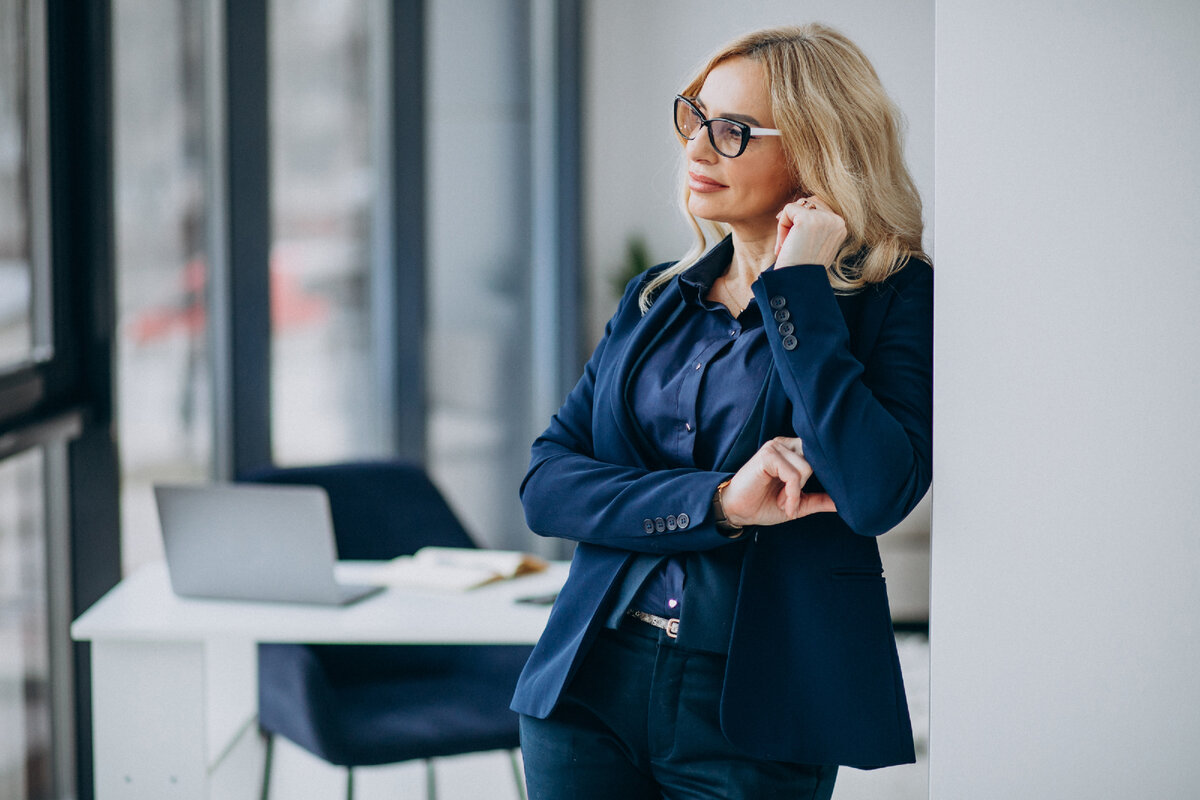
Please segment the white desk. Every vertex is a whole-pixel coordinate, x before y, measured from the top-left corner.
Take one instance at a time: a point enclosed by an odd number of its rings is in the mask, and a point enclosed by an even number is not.
[[[257,643],[266,642],[357,643],[527,644],[535,642],[545,625],[550,608],[512,602],[517,597],[555,592],[565,580],[568,564],[556,563],[546,572],[459,593],[445,593],[395,587],[346,608],[181,599],[172,593],[164,564],[145,567],[123,581],[72,624],[73,639],[91,642],[95,785],[98,800],[160,800],[182,798],[233,800],[258,796],[254,776],[261,767],[261,750],[253,733],[257,704]],[[338,564],[338,579],[348,582],[371,582],[378,565],[363,563]]]

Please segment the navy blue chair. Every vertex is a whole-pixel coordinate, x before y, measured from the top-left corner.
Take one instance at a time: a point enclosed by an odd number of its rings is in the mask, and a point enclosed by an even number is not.
[[[259,727],[268,742],[262,796],[267,800],[275,735],[281,735],[329,763],[347,768],[347,798],[353,800],[354,767],[424,760],[429,797],[436,796],[432,758],[474,752],[509,749],[519,798],[525,798],[523,778],[515,756],[519,744],[517,715],[507,708],[518,676],[531,650],[530,646],[264,644],[259,646]],[[239,477],[243,481],[321,486],[328,492],[339,559],[389,559],[431,545],[475,548],[475,544],[422,467],[403,462],[360,462],[307,467],[263,469]]]

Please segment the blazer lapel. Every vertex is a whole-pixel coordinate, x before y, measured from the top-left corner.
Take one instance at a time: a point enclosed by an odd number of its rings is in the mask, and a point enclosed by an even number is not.
[[[725,453],[720,455],[717,460],[717,471],[736,472],[763,444],[763,425],[769,391],[775,374],[774,369],[770,369],[750,412],[740,430],[738,435]]]

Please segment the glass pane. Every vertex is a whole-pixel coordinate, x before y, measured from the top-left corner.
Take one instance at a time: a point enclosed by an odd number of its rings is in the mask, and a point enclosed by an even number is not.
[[[18,800],[52,799],[53,757],[50,694],[50,656],[43,471],[42,451],[34,450],[0,462],[0,797]]]
[[[113,10],[117,292],[119,336],[117,346],[118,421],[122,477],[123,555],[125,570],[160,556],[161,546],[151,489],[152,481],[199,479],[209,474],[212,442],[209,354],[206,336],[206,146],[204,122],[204,4],[180,0],[158,3],[116,0]]]
[[[270,7],[272,253],[271,257],[272,375],[272,434],[275,460],[282,464],[326,461],[380,452],[370,361],[370,322],[367,297],[372,176],[370,145],[371,109],[368,52],[368,13],[374,4],[351,0],[272,0]]]
[[[502,548],[527,549],[531,542],[516,492],[529,460],[530,432],[529,176],[530,153],[528,43],[521,26],[525,20],[520,3],[499,2],[486,4],[436,3],[429,5],[429,114],[428,159],[429,237],[427,357],[429,396],[428,453],[433,476],[479,542]],[[463,58],[464,42],[468,43],[472,58]],[[464,210],[470,210],[469,226],[463,226]]]
[[[33,329],[31,315],[32,275],[29,228],[30,220],[28,109],[29,104],[26,35],[26,4],[20,0],[0,0],[0,370],[31,359],[33,343]]]

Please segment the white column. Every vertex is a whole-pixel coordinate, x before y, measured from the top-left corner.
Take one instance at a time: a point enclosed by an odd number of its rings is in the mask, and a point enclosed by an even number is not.
[[[1194,798],[1200,782],[1200,683],[1195,679],[1200,647],[1200,505],[1195,454],[1200,438],[1200,194],[1195,185],[1200,172],[1200,4],[1186,0],[1077,2],[938,0],[936,24],[936,376],[931,639],[931,796],[936,800]]]

